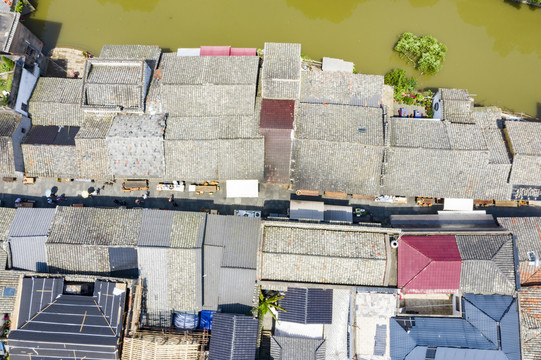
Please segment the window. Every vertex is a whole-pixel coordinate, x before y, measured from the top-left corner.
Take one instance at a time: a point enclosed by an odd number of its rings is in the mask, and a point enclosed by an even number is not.
[[[15,288],[13,287],[4,287],[3,292],[3,296],[6,297],[11,297],[15,296]]]

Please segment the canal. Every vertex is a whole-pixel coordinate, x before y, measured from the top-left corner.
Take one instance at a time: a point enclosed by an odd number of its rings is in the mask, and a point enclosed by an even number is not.
[[[165,49],[174,51],[179,47],[198,47],[202,45],[229,45],[237,47],[263,47],[264,42],[301,42],[303,54],[315,59],[325,56],[341,58],[354,62],[358,71],[364,73],[383,74],[394,67],[403,67],[416,76],[421,87],[451,87],[468,88],[478,104],[493,105],[541,117],[541,10],[517,5],[500,0],[299,0],[196,0],[30,0],[38,9],[24,23],[42,39],[48,49],[54,46],[68,46],[80,48],[98,54],[103,44],[155,44]],[[399,34],[405,31],[435,36],[448,47],[447,59],[441,72],[431,77],[420,76],[391,51]]]

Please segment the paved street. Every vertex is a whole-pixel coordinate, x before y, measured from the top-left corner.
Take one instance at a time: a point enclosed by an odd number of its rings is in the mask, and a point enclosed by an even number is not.
[[[136,207],[190,211],[217,210],[221,214],[232,215],[235,209],[257,210],[262,211],[263,218],[273,214],[286,215],[290,198],[321,201],[331,204],[360,207],[366,210],[369,215],[354,219],[361,222],[380,222],[388,226],[390,214],[436,214],[438,210],[442,210],[442,206],[422,207],[416,205],[413,198],[408,198],[408,204],[391,204],[362,199],[351,199],[345,200],[317,197],[298,197],[292,191],[276,185],[260,184],[259,198],[226,198],[225,182],[220,183],[220,190],[212,195],[207,194],[197,195],[193,192],[157,191],[156,186],[159,180],[153,180],[149,182],[148,199],[141,198],[146,191],[123,192],[121,187],[122,179],[111,185],[106,185],[102,182],[62,181],[50,178],[37,178],[36,183],[31,185],[23,185],[21,178],[14,182],[8,182],[0,181],[0,198],[2,207],[13,207],[17,198],[35,201],[35,207],[53,207],[57,205],[67,206],[75,204],[81,204],[92,207],[117,207],[115,200],[126,203],[127,209]],[[541,207],[525,206],[517,208],[505,207],[489,207],[484,209],[490,214],[497,216],[541,216]],[[56,196],[64,196],[67,200],[48,205],[45,194],[48,189],[55,190]],[[100,194],[87,199],[82,198],[81,192],[86,191],[91,192],[95,189],[99,189]],[[174,196],[176,207],[167,200],[172,195]],[[141,205],[136,204],[135,199],[141,200]]]

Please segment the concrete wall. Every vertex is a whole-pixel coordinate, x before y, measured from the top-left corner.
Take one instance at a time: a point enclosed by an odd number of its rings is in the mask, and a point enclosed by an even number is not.
[[[24,139],[29,132],[31,126],[31,122],[29,118],[24,115],[21,120],[12,137],[12,141],[13,151],[14,157],[15,171],[18,172],[24,173],[24,164],[22,150],[21,145]]]

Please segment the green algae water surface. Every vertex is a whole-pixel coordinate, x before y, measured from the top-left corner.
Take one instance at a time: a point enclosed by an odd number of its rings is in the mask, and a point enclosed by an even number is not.
[[[54,46],[76,47],[98,54],[103,44],[155,44],[170,52],[180,47],[198,47],[202,45],[225,45],[262,48],[265,42],[301,42],[303,54],[319,60],[324,56],[342,58],[355,63],[358,71],[364,73],[383,74],[393,67],[403,67],[418,78],[420,87],[449,87],[468,88],[478,104],[494,105],[541,117],[541,10],[517,5],[500,0],[229,0],[31,0],[38,10],[23,22],[45,42],[47,50]],[[433,35],[448,46],[447,59],[440,74],[421,77],[393,53],[392,49],[398,35],[404,31]]]

